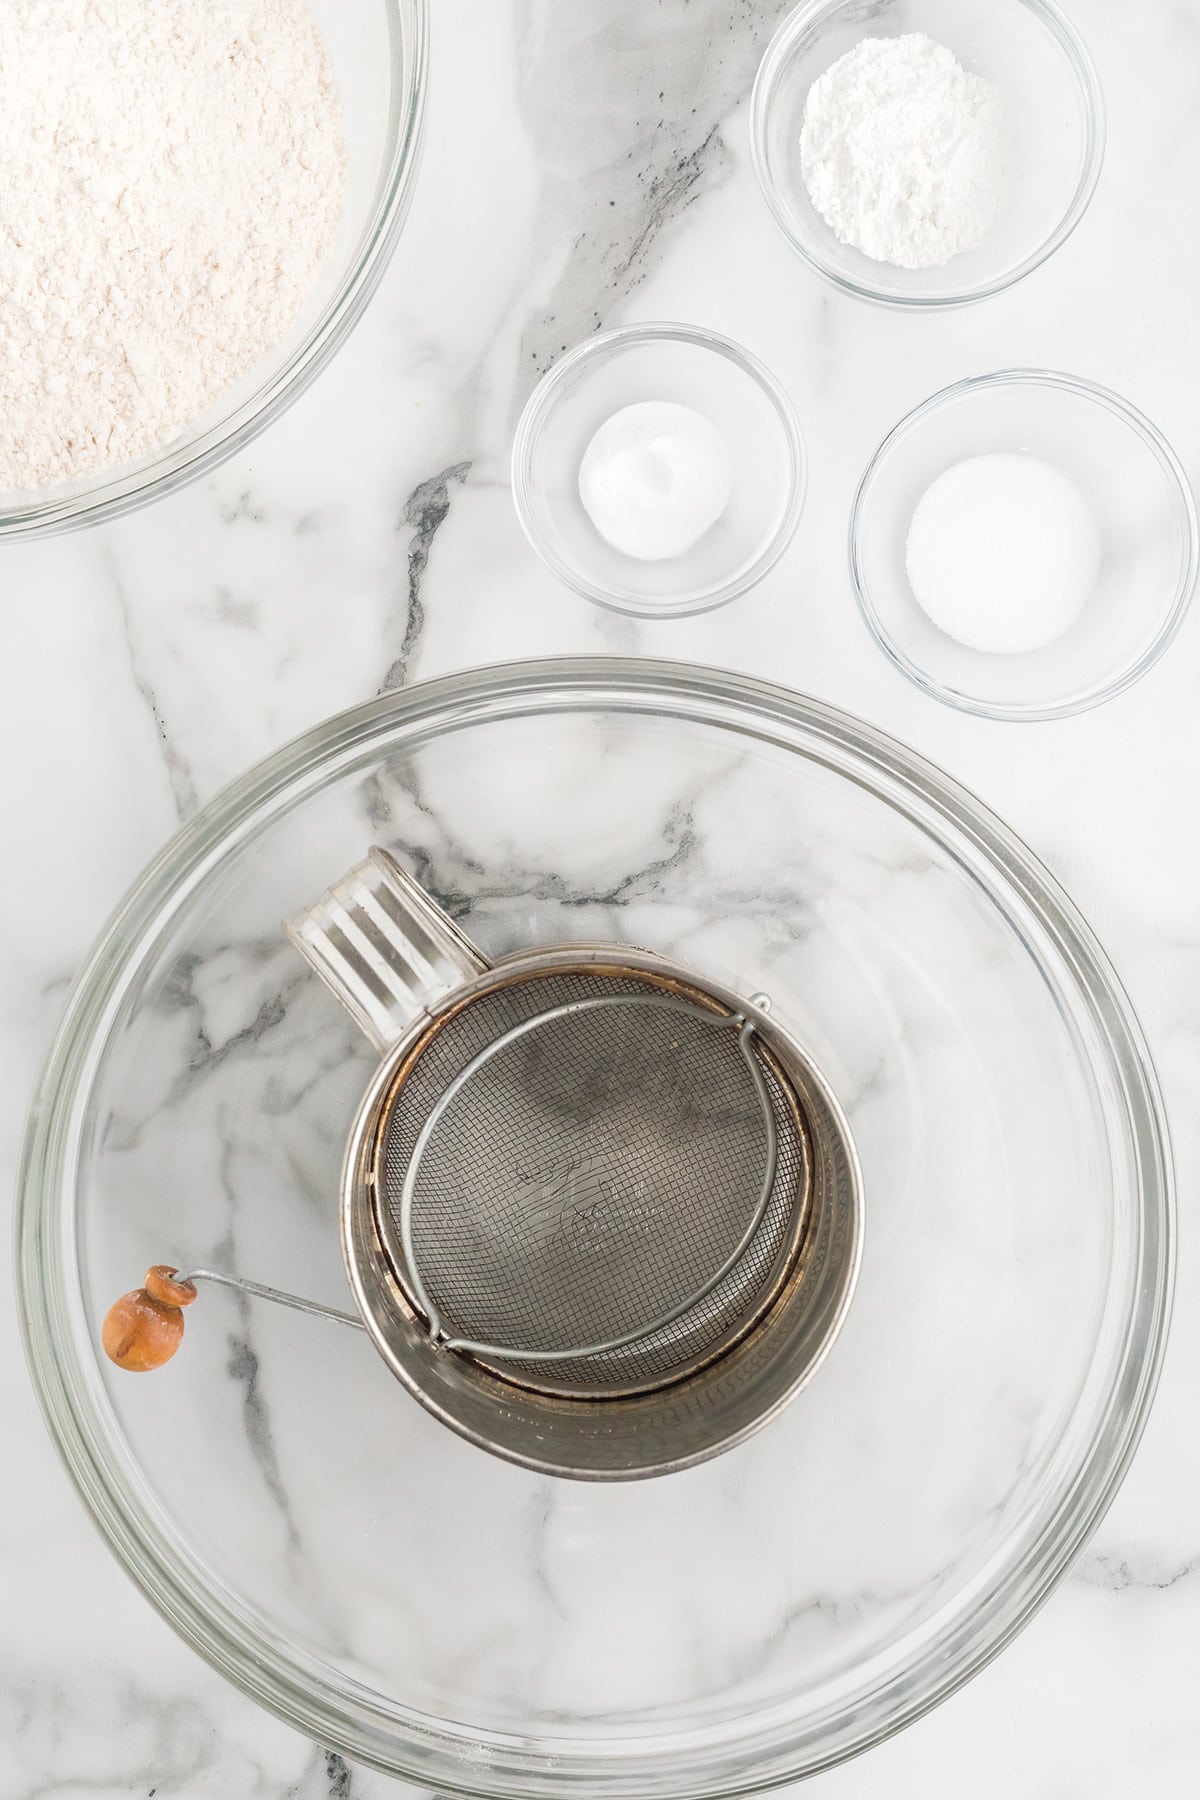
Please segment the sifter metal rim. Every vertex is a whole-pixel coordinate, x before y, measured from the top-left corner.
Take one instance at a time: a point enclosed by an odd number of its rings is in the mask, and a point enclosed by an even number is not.
[[[463,1353],[461,1360],[496,1380],[536,1396],[543,1405],[625,1404],[656,1390],[687,1382],[733,1351],[772,1312],[804,1254],[816,1224],[817,1156],[807,1111],[796,1084],[792,1058],[810,1081],[810,1061],[771,1015],[769,999],[756,993],[750,998],[655,953],[627,945],[587,942],[544,946],[511,954],[425,1012],[385,1058],[361,1103],[350,1136],[343,1165],[339,1207],[344,1262],[350,1286],[370,1335],[392,1370],[424,1404],[429,1397],[391,1345],[394,1335],[415,1328],[431,1350],[426,1318],[405,1279],[402,1250],[384,1173],[388,1126],[397,1093],[435,1038],[469,1005],[504,982],[527,983],[570,973],[633,981],[663,993],[678,995],[715,1014],[762,1013],[757,1048],[782,1104],[799,1161],[799,1173],[790,1201],[788,1224],[773,1261],[747,1307],[717,1337],[698,1346],[665,1375],[631,1375],[602,1392],[566,1378],[538,1380],[532,1369]]]
[[[399,1232],[405,1273],[414,1296],[425,1315],[431,1339],[443,1348],[473,1354],[489,1360],[550,1364],[572,1362],[633,1346],[673,1323],[705,1299],[741,1261],[765,1217],[774,1189],[778,1159],[778,1137],[770,1095],[754,1049],[749,1045],[757,1027],[745,1012],[704,1007],[673,994],[620,994],[582,998],[552,1006],[518,1022],[484,1046],[451,1081],[421,1127],[400,1189]],[[490,1061],[512,1043],[557,1020],[599,1010],[619,1007],[665,1010],[695,1018],[713,1029],[734,1029],[739,1051],[750,1074],[764,1123],[764,1169],[755,1206],[739,1240],[720,1266],[697,1288],[652,1319],[622,1334],[584,1345],[546,1349],[502,1345],[449,1333],[421,1276],[413,1238],[412,1213],[426,1148],[459,1094]],[[385,1132],[389,1112],[385,1112],[380,1129]]]

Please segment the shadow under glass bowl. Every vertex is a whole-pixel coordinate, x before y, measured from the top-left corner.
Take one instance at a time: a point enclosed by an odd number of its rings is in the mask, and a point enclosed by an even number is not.
[[[1050,1593],[1109,1505],[1141,1433],[1159,1373],[1171,1292],[1173,1206],[1168,1139],[1154,1072],[1129,1001],[1088,927],[1028,849],[971,795],[897,742],[833,707],[745,677],[664,662],[566,658],[479,670],[383,697],[333,719],[244,775],[169,843],[125,902],[76,983],[35,1100],[20,1181],[18,1291],[31,1369],[52,1433],[84,1503],[133,1578],[183,1636],[244,1691],[322,1743],[442,1793],[539,1800],[571,1793],[706,1800],[789,1782],[878,1742],[953,1690],[1003,1647]],[[377,1057],[284,938],[280,926],[383,835],[490,959],[536,944],[628,941],[679,960],[738,993],[770,992],[773,1013],[841,1097],[863,1170],[865,1227],[856,1299],[817,1378],[760,1432],[710,1463],[656,1480],[610,1485],[549,1480],[479,1451],[412,1401],[362,1334],[216,1289],[190,1309],[184,1348],[162,1373],[132,1377],[104,1361],[98,1335],[106,1307],[156,1259],[216,1265],[346,1308],[336,1204],[345,1142]]]
[[[850,575],[859,608],[876,641],[902,673],[933,696],[958,709],[1001,720],[1044,720],[1086,711],[1127,689],[1151,668],[1177,634],[1194,592],[1200,553],[1195,502],[1182,464],[1158,429],[1121,396],[1082,379],[1048,371],[1011,369],[964,380],[930,397],[887,435],[863,475],[852,505],[849,534]],[[1096,585],[1075,622],[1058,639],[1021,654],[997,654],[973,649],[941,631],[920,607],[909,584],[905,541],[921,494],[946,470],[966,457],[1015,452],[1044,459],[1067,475],[1088,503],[1101,533],[1101,565]]]
[[[0,491],[0,540],[22,540],[91,525],[135,510],[218,466],[281,416],[329,360],[354,326],[387,266],[411,202],[417,166],[427,67],[427,0],[307,0],[328,54],[338,91],[346,151],[346,184],[342,214],[335,240],[297,322],[286,339],[172,442],[132,463],[72,482],[16,495]]]
[[[966,304],[999,293],[1038,267],[1063,244],[1081,220],[1094,192],[1104,154],[1104,109],[1099,80],[1089,54],[1072,23],[1047,0],[808,0],[787,17],[763,57],[752,94],[750,124],[752,160],[769,210],[795,250],[815,271],[843,291],[872,302],[918,309]],[[800,139],[807,96],[814,81],[862,39],[922,32],[953,52],[963,67],[988,79],[999,89],[1010,132],[1009,191],[1006,203],[985,241],[939,268],[912,271],[893,267],[840,242],[810,201],[801,172]]]

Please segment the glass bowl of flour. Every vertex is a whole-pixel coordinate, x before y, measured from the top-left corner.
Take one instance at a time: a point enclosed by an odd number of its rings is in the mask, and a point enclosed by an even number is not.
[[[751,147],[755,169],[769,209],[791,245],[810,267],[843,291],[883,304],[914,308],[960,305],[996,294],[1037,268],[1069,237],[1089,205],[1101,167],[1104,137],[1103,101],[1094,66],[1074,27],[1048,0],[884,0],[865,9],[858,0],[806,0],[782,24],[762,60],[751,103]]]
[[[237,9],[194,7],[185,0],[158,0],[101,14],[85,0],[66,0],[52,21],[33,0],[18,0],[0,22],[0,129],[9,181],[0,271],[6,298],[0,345],[0,538],[25,538],[94,523],[134,509],[218,465],[279,416],[328,360],[354,325],[387,264],[411,199],[426,81],[427,0],[244,0]]]
[[[852,505],[849,570],[861,613],[880,646],[900,670],[929,694],[962,710],[1002,720],[1041,720],[1081,712],[1118,694],[1139,679],[1168,647],[1183,621],[1198,575],[1197,513],[1186,474],[1163,434],[1127,400],[1079,378],[1040,370],[1007,370],[959,382],[922,403],[889,433],[867,467]]]
[[[744,593],[773,567],[794,535],[805,497],[806,464],[800,427],[790,400],[774,376],[740,344],[701,328],[675,323],[645,323],[600,332],[562,356],[542,379],[527,403],[514,435],[511,475],[516,513],[531,544],[555,575],[577,592],[611,610],[646,617],[681,617],[715,609]]]

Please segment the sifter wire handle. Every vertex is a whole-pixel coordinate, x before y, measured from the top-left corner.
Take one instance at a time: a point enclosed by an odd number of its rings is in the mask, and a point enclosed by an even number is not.
[[[206,1281],[232,1288],[292,1309],[363,1330],[361,1318],[269,1286],[218,1271],[197,1267],[182,1271],[162,1263],[148,1269],[143,1287],[125,1294],[109,1309],[102,1326],[102,1341],[106,1354],[117,1366],[132,1372],[146,1372],[163,1366],[178,1350],[184,1331],[183,1309],[196,1301],[198,1281]]]

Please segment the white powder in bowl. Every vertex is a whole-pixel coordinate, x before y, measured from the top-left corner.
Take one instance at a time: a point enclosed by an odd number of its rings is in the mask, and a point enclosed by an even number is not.
[[[335,233],[344,191],[344,155],[337,98],[324,46],[302,0],[4,0],[0,7],[0,158],[5,180],[0,212],[0,488],[22,491],[109,469],[164,447],[287,336],[296,321]]]
[[[802,179],[813,205],[838,238],[873,259],[909,270],[933,269],[982,242],[994,224],[1007,193],[1008,128],[999,93],[989,81],[963,69],[950,50],[917,32],[894,37],[863,39],[815,80],[807,96],[800,142]]]
[[[1103,544],[1094,513],[1076,484],[1054,465],[1025,453],[995,453],[970,457],[949,468],[927,488],[914,511],[906,542],[906,569],[915,598],[935,625],[965,646],[989,653],[1016,654],[1038,649],[1061,637],[1079,617],[1098,580]]]
[[[606,420],[592,436],[579,467],[579,490],[582,504],[602,538],[622,553],[642,561],[660,561],[682,555],[695,546],[725,512],[733,489],[733,466],[728,444],[711,421],[691,408],[674,402],[646,401],[624,406]]]

